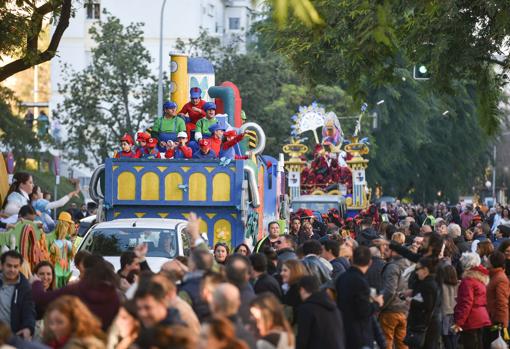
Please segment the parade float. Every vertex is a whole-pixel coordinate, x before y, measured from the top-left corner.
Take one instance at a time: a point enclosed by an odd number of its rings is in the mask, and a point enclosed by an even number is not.
[[[357,121],[356,129],[351,137],[345,138],[339,119],[335,113],[327,111],[316,103],[311,105],[299,107],[298,113],[292,117],[291,135],[290,142],[283,147],[283,152],[290,158],[284,163],[287,171],[289,192],[291,203],[294,210],[305,208],[309,208],[323,214],[332,209],[338,209],[341,213],[351,217],[368,208],[371,194],[367,184],[365,173],[369,161],[363,157],[369,153],[368,142],[366,138],[360,140],[361,119],[366,109],[366,105],[363,106],[362,111]],[[305,144],[304,132],[311,132],[315,142],[312,153],[312,160],[307,160],[306,155],[309,151],[309,147]],[[318,132],[320,127],[321,139]]]
[[[179,109],[188,101],[190,88],[200,87],[203,100],[215,102],[217,118],[239,133],[245,133],[247,137],[235,147],[236,160],[224,159],[213,160],[179,159],[108,159],[93,172],[90,188],[90,195],[100,208],[100,220],[109,221],[122,218],[165,218],[186,219],[190,212],[196,212],[201,219],[201,231],[207,233],[210,246],[221,241],[233,247],[243,242],[254,243],[263,236],[267,222],[281,220],[285,210],[281,210],[284,194],[282,187],[283,162],[263,154],[266,139],[263,129],[257,124],[243,119],[241,94],[235,84],[226,81],[216,86],[213,65],[205,59],[176,54],[170,56],[171,100],[177,104]]]

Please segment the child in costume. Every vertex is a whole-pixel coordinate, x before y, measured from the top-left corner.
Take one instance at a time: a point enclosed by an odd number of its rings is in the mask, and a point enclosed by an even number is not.
[[[235,130],[231,130],[224,132],[224,140],[222,144],[221,143],[221,148],[219,156],[221,158],[225,157],[226,158],[233,160],[238,158],[235,153],[234,148],[235,145],[242,141],[245,135],[244,133],[238,135]]]
[[[133,145],[134,147],[134,142],[131,136],[131,135],[127,134],[127,133],[122,136],[120,140],[121,142],[121,151],[119,152],[115,151],[114,156],[114,158],[135,158],[136,156],[135,152],[132,149]]]
[[[135,154],[135,158],[142,158],[142,156],[146,151],[146,149],[147,141],[151,138],[149,133],[145,132],[139,132],[138,131],[136,140],[137,140],[139,146],[136,149]]]
[[[213,124],[209,127],[209,132],[211,133],[211,137],[209,138],[211,145],[211,149],[216,153],[214,154],[219,154],[220,152],[223,139],[223,136],[226,128],[223,124],[223,123],[218,122]]]
[[[150,137],[152,138],[149,138],[146,144],[146,146],[142,152],[142,154],[141,158],[144,159],[159,159],[161,158],[160,153],[157,147],[158,143],[158,139]]]
[[[208,102],[204,104],[203,108],[206,113],[206,117],[201,119],[197,121],[196,125],[195,134],[195,139],[198,143],[198,141],[203,138],[208,138],[211,136],[211,132],[209,130],[210,126],[218,122],[215,116],[216,114],[216,107],[215,103]]]
[[[75,223],[73,221],[70,213],[64,211],[60,213],[58,219],[55,231],[56,238],[52,243],[49,249],[50,258],[55,268],[55,273],[56,287],[59,288],[65,286],[71,274],[71,262],[74,256],[75,250],[74,252],[73,243],[69,240],[75,237],[76,231]]]
[[[216,159],[217,157],[216,153],[211,148],[211,143],[210,139],[201,139],[199,142],[199,150],[198,150],[193,154],[193,158],[196,159]]]
[[[165,154],[165,159],[187,159],[192,158],[192,150],[186,145],[187,139],[187,132],[180,132],[177,136],[178,142],[175,143],[171,141],[167,142],[167,150]]]

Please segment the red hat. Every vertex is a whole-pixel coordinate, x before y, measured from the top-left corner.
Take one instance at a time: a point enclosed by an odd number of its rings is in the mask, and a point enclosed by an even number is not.
[[[133,145],[134,143],[132,138],[131,135],[130,135],[126,133],[126,134],[123,135],[120,140],[121,140],[121,142],[125,141],[126,142],[130,145]]]
[[[147,140],[147,146],[150,148],[155,148],[158,143],[158,142],[157,138],[152,138],[152,137]]]
[[[224,132],[224,136],[227,137],[233,137],[237,135],[237,132],[234,130],[231,130]]]
[[[304,217],[313,217],[314,215],[313,216],[313,211],[310,209],[306,209],[302,212],[304,213]]]
[[[201,139],[199,142],[199,144],[200,146],[206,148],[204,147],[210,148],[210,140],[206,139]]]
[[[144,141],[146,142],[151,138],[149,133],[145,132],[139,132],[138,131],[136,140],[139,141]]]

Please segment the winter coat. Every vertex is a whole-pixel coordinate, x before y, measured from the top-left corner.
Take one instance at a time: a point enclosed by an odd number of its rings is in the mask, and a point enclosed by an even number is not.
[[[400,299],[399,294],[407,290],[407,281],[402,275],[407,266],[407,262],[403,257],[397,256],[399,257],[394,257],[383,267],[382,274],[382,287],[381,292],[384,299],[384,305],[381,312],[394,312],[407,314],[408,310],[408,307],[405,300]]]
[[[286,292],[284,291],[282,303],[286,306],[286,313],[290,323],[293,325],[297,322],[298,307],[302,302],[300,296],[299,289],[297,283],[291,285]]]
[[[379,292],[382,288],[383,284],[382,275],[382,271],[386,263],[382,258],[378,257],[372,257],[372,263],[367,271],[366,275],[367,281],[368,279],[369,286],[375,288]]]
[[[351,267],[336,280],[337,304],[342,314],[346,338],[346,348],[353,349],[358,349],[364,347],[373,348],[374,336],[372,324],[372,317],[376,310],[376,306],[370,300],[370,288],[367,280],[361,270],[355,267]]]
[[[117,313],[120,306],[120,299],[116,288],[112,284],[93,285],[86,278],[76,283],[67,285],[63,288],[51,291],[44,291],[42,282],[37,281],[32,284],[32,289],[34,300],[38,306],[45,308],[54,300],[63,295],[70,295],[78,297],[88,308],[89,310],[101,320],[103,332],[107,330],[113,321]]]
[[[416,330],[422,330],[429,327],[431,319],[436,313],[439,314],[440,299],[439,296],[440,294],[438,285],[433,275],[430,275],[423,280],[416,281],[416,286],[413,290],[413,299],[411,300],[407,325],[409,329]],[[419,301],[420,295],[423,301]]]
[[[196,314],[198,318],[201,322],[210,316],[210,310],[208,305],[206,301],[201,298],[200,293],[200,287],[204,272],[202,271],[197,271],[185,275],[183,282],[179,288],[179,296],[184,299],[191,305]]]
[[[267,335],[257,341],[256,346],[257,349],[295,349],[294,345],[289,345],[289,336],[286,332],[280,331],[282,332],[271,332]]]
[[[238,313],[242,320],[244,324],[249,324],[251,320],[250,303],[256,296],[252,286],[247,282],[243,286],[239,287],[241,304]]]
[[[461,253],[467,252],[471,250],[471,246],[462,236],[458,236],[460,237],[457,237],[453,240],[455,244]]]
[[[454,312],[454,318],[455,324],[465,330],[470,330],[479,329],[490,325],[491,323],[487,309],[486,286],[488,279],[488,274],[479,270],[482,268],[473,268],[464,272],[463,278],[458,290],[457,303]]]
[[[11,331],[15,333],[27,327],[33,335],[36,319],[36,314],[34,302],[32,296],[32,291],[29,283],[25,276],[20,273],[19,276],[19,281],[14,287],[14,293],[11,301],[10,316],[11,317],[10,322]],[[0,287],[3,287],[3,278],[0,276]]]
[[[493,324],[508,324],[509,312],[510,282],[505,273],[503,268],[494,268],[490,270],[490,281],[486,288],[487,308],[490,318]]]
[[[333,268],[332,275],[332,279],[335,279],[345,272],[350,266],[349,262],[346,258],[342,257],[338,257],[330,261],[331,264]]]
[[[296,342],[296,349],[312,349],[316,348],[345,349],[345,342],[342,319],[340,312],[337,307],[328,297],[324,292],[318,292],[313,294],[300,305],[298,312],[298,328]]]
[[[255,294],[261,294],[259,293],[269,292],[273,294],[281,301],[282,296],[282,292],[279,284],[277,280],[272,276],[266,273],[262,273],[254,282],[253,287]]]
[[[303,258],[302,262],[308,271],[310,275],[316,276],[320,283],[323,284],[330,280],[331,280],[331,273],[327,266],[321,260],[318,256],[314,255],[309,255]]]

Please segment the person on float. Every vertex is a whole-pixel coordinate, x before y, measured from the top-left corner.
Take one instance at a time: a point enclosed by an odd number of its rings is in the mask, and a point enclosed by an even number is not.
[[[28,173],[24,172],[18,172],[13,175],[12,183],[7,194],[2,207],[4,216],[17,216],[19,212],[20,208],[30,203],[29,195],[32,193],[34,184],[32,176]]]
[[[218,122],[213,124],[209,127],[209,131],[211,135],[209,139],[211,144],[211,148],[214,152],[215,154],[219,154],[221,149],[221,147],[223,140],[223,136],[226,129],[225,125],[221,122]]]
[[[177,134],[180,132],[186,132],[185,120],[181,117],[177,116],[177,103],[170,101],[166,101],[163,105],[164,116],[156,119],[150,133],[152,138],[157,138],[159,141],[166,142],[170,140],[177,141]]]
[[[205,118],[198,120],[196,124],[195,135],[195,139],[198,143],[198,141],[203,138],[209,138],[211,135],[210,129],[209,131],[210,126],[218,122],[215,116],[216,114],[216,104],[212,102],[208,102],[204,104],[203,108],[206,113]]]
[[[186,145],[187,139],[187,132],[180,132],[177,136],[177,143],[171,142],[172,141],[167,142],[167,150],[165,154],[165,159],[187,159],[192,158],[192,149]]]
[[[55,227],[55,223],[51,217],[51,210],[65,206],[73,197],[79,197],[80,190],[78,189],[70,192],[58,200],[51,202],[43,198],[43,193],[40,186],[34,185],[32,193],[30,194],[31,204],[34,209],[39,213],[35,220],[43,223],[43,227],[45,232],[49,232],[53,231]]]
[[[150,137],[147,141],[146,147],[145,147],[141,157],[143,159],[159,159],[161,158],[159,150],[157,149],[158,141],[156,138]]]
[[[219,157],[222,158],[224,157],[232,160],[241,158],[235,154],[234,147],[236,144],[243,140],[245,133],[237,134],[236,130],[231,130],[224,132],[224,140],[221,146]]]
[[[122,136],[120,140],[121,142],[121,151],[119,152],[115,151],[114,156],[114,158],[135,158],[136,154],[132,149],[134,145],[134,143],[133,138],[127,133]]]
[[[147,152],[146,151],[147,141],[151,138],[149,133],[145,132],[138,132],[137,135],[136,141],[138,142],[138,146],[136,147],[135,154],[135,158],[142,158],[143,153]]]
[[[70,213],[64,211],[59,214],[55,232],[56,238],[49,247],[50,259],[55,267],[55,278],[57,289],[65,286],[71,274],[71,262],[75,252],[73,244],[69,239],[74,238],[76,234],[76,227]]]
[[[202,91],[199,87],[194,87],[190,89],[190,102],[186,103],[179,112],[179,115],[187,115],[186,127],[188,134],[195,130],[196,124],[198,121],[206,116],[206,113],[203,109],[203,107],[207,102],[201,99]]]
[[[194,159],[216,159],[217,157],[216,153],[211,148],[211,143],[210,139],[202,139],[198,142],[199,144],[199,150],[194,153],[193,156]]]

